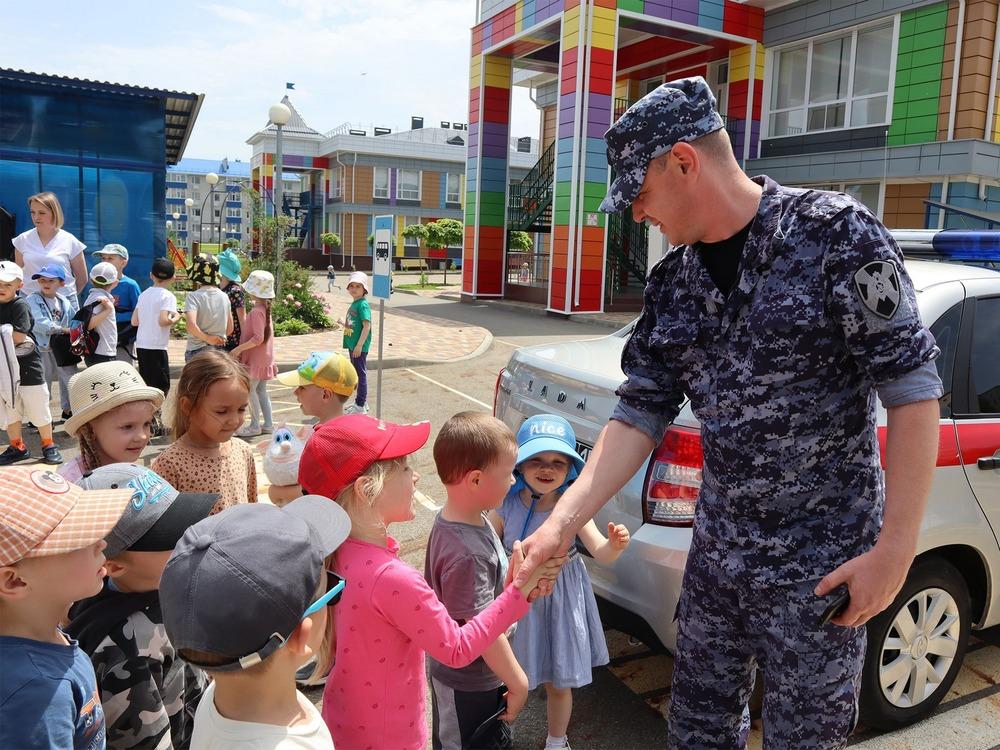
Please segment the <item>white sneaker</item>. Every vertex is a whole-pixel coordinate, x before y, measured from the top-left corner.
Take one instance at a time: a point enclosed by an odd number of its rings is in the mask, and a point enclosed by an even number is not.
[[[239,437],[247,438],[260,436],[262,432],[260,428],[255,428],[250,425],[245,425],[238,429],[235,434]]]
[[[564,744],[553,744],[546,740],[545,750],[571,750],[571,749],[567,739]]]
[[[365,414],[369,414],[370,410],[368,405],[359,406],[355,403],[345,408],[344,411],[345,414],[355,414],[360,413]]]

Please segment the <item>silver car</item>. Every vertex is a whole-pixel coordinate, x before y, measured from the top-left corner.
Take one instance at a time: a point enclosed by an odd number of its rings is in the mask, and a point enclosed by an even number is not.
[[[908,260],[905,265],[914,283],[923,320],[935,336],[943,354],[936,362],[946,390],[941,402],[940,447],[930,499],[919,540],[918,556],[898,597],[886,611],[868,623],[868,649],[863,678],[860,719],[868,726],[892,729],[924,718],[944,697],[961,666],[970,630],[1000,624],[1000,390],[1000,273],[974,265]],[[613,567],[587,563],[606,624],[672,651],[677,637],[674,616],[692,533],[693,513],[701,481],[702,456],[699,424],[687,402],[649,461],[595,517],[599,527],[612,520],[627,525],[633,541]],[[529,416],[543,412],[560,413],[573,424],[584,457],[618,403],[614,391],[623,379],[619,357],[632,326],[597,340],[517,349],[497,380],[495,413],[514,430]],[[880,406],[878,417],[883,447],[886,415]]]

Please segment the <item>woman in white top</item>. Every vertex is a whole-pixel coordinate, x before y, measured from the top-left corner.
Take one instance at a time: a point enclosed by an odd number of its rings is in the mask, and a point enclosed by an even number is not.
[[[86,246],[72,234],[62,229],[63,213],[57,197],[52,192],[43,192],[29,197],[28,204],[35,228],[22,233],[12,240],[15,250],[15,261],[24,271],[24,293],[29,294],[39,290],[39,283],[31,277],[44,266],[53,264],[61,266],[68,277],[72,277],[75,283],[68,283],[58,292],[72,300],[74,309],[78,309],[77,293],[84,288],[88,279],[83,251]]]

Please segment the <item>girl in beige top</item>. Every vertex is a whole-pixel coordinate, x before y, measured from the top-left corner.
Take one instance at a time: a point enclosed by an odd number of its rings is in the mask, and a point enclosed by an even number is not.
[[[249,378],[244,367],[225,353],[207,348],[195,356],[183,369],[177,387],[177,399],[173,427],[175,442],[153,461],[152,468],[180,492],[213,492],[221,495],[211,514],[217,513],[232,505],[257,501],[257,479],[252,449],[244,441],[231,439],[245,421],[249,397]]]

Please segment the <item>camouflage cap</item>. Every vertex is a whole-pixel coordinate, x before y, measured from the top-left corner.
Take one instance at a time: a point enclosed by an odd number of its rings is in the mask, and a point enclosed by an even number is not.
[[[665,83],[632,105],[624,114],[604,135],[607,146],[607,159],[616,176],[600,206],[600,210],[609,213],[620,212],[630,205],[640,191],[649,162],[667,152],[678,142],[694,140],[723,128],[724,124],[716,108],[716,100],[704,78],[693,77]]]

